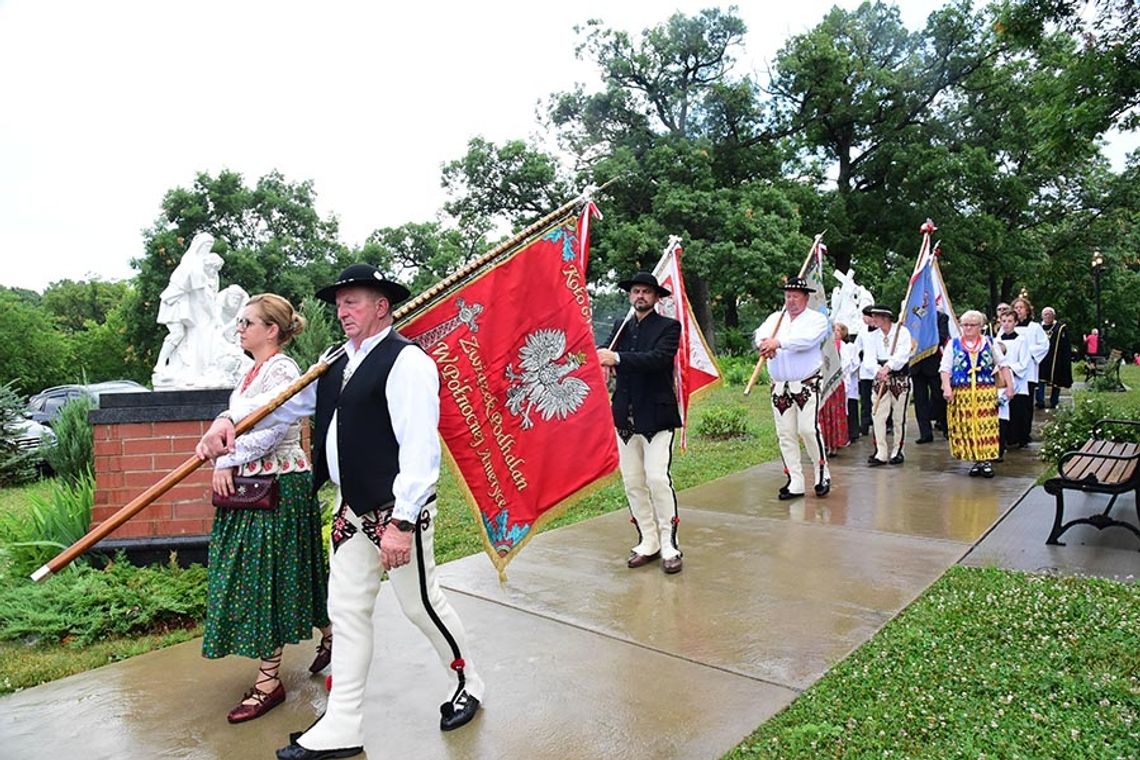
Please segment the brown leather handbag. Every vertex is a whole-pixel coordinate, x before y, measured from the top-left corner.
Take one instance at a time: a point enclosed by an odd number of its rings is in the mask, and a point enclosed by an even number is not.
[[[246,509],[273,510],[277,508],[279,503],[279,491],[277,479],[273,476],[244,476],[236,475],[233,477],[234,491],[230,495],[224,496],[214,491],[212,498],[212,502],[215,507],[226,509]]]

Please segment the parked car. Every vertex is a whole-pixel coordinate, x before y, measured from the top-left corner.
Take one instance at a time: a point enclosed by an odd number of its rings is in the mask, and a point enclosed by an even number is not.
[[[102,394],[119,393],[149,392],[148,388],[136,382],[128,380],[115,380],[83,385],[73,384],[57,386],[46,389],[29,398],[26,415],[34,421],[47,425],[51,425],[67,402],[75,398],[87,396],[97,408]]]
[[[50,428],[31,419],[25,418],[16,422],[16,443],[20,451],[34,451],[38,452],[34,463],[41,474],[50,474],[51,469],[43,455],[43,450],[56,444],[56,435]]]

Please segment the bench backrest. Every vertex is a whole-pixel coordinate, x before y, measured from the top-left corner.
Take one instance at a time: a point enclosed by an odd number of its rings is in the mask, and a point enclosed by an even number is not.
[[[1140,452],[1140,444],[1128,442],[1114,442],[1103,440],[1092,440],[1085,443],[1080,450],[1082,456],[1076,456],[1065,463],[1060,474],[1066,479],[1075,480],[1093,479],[1097,482],[1114,484],[1128,482],[1135,476]],[[1107,459],[1096,455],[1127,457],[1126,459]]]

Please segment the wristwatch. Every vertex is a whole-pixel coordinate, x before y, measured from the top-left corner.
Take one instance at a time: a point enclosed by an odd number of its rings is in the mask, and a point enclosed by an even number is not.
[[[390,524],[400,531],[406,533],[410,533],[415,530],[416,524],[410,521],[401,519],[392,520]]]
[[[227,410],[217,415],[216,419],[224,419],[228,420],[232,424],[237,424],[232,414]]]

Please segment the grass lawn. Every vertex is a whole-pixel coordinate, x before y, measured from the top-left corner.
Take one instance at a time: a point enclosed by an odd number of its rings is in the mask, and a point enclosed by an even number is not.
[[[1065,578],[955,567],[872,639],[726,756],[730,760],[769,758],[1074,758],[1135,758],[1140,750],[1140,587],[1097,579]]]

